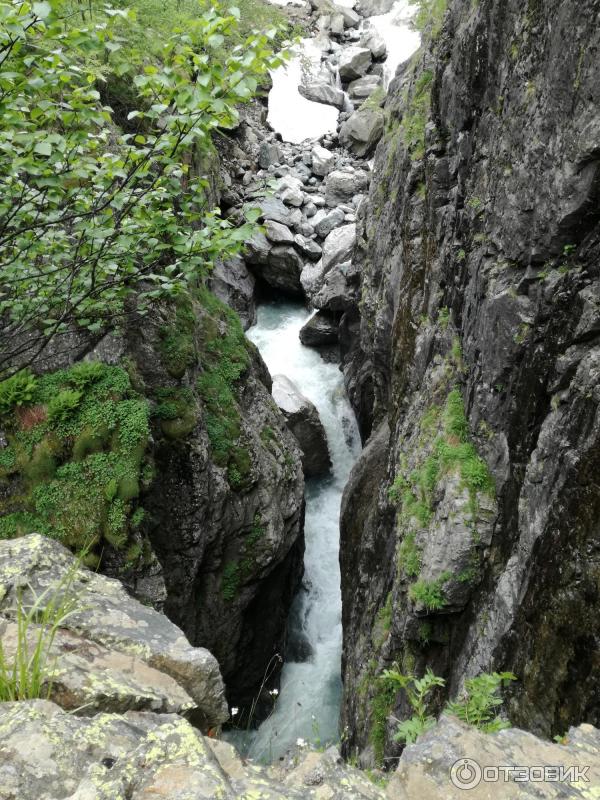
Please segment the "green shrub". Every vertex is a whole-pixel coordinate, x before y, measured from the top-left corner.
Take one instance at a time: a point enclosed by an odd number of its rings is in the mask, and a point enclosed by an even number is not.
[[[98,381],[103,377],[105,368],[104,364],[100,362],[84,361],[74,365],[69,371],[69,383],[77,389],[81,390]]]
[[[424,676],[420,679],[412,675],[404,675],[396,669],[384,671],[383,675],[386,680],[395,686],[397,690],[404,690],[414,713],[412,717],[400,723],[397,728],[394,740],[408,744],[414,743],[421,734],[435,725],[436,719],[428,713],[428,706],[431,693],[438,687],[442,687],[446,684],[443,678],[434,675],[429,667]]]
[[[441,31],[445,14],[447,7],[447,0],[409,0],[409,5],[417,7],[412,20],[414,27],[422,34],[424,38],[432,39],[436,39]]]
[[[376,690],[371,702],[371,725],[370,738],[373,748],[376,766],[383,766],[384,760],[385,744],[388,718],[393,710],[397,695],[397,687],[394,681],[388,679],[384,673],[376,681]]]
[[[408,577],[417,577],[421,570],[421,565],[422,555],[420,550],[416,544],[415,537],[415,533],[412,531],[406,534],[399,548],[398,555],[398,567]]]
[[[508,723],[499,718],[496,714],[497,708],[503,704],[499,693],[502,687],[515,680],[516,676],[508,671],[503,673],[482,674],[465,682],[465,690],[463,696],[458,700],[447,704],[446,711],[456,716],[463,721],[480,729],[487,733],[491,733],[509,727]]]
[[[446,582],[452,577],[450,573],[443,573],[437,580],[429,581],[422,579],[411,585],[409,592],[409,596],[414,603],[423,604],[428,611],[437,611],[443,609],[447,604],[447,600],[444,593],[443,587]]]
[[[221,594],[224,600],[229,602],[237,596],[239,590],[240,578],[240,568],[238,562],[234,561],[231,561],[224,565],[221,582]]]
[[[424,157],[426,144],[425,136],[431,101],[431,85],[433,78],[433,73],[426,69],[418,78],[411,93],[406,96],[404,113],[402,121],[403,142],[414,160],[418,160]]]
[[[0,416],[7,414],[15,408],[32,403],[35,397],[36,387],[36,380],[30,372],[24,371],[19,372],[7,379],[0,382]]]
[[[49,402],[48,409],[48,418],[49,422],[54,424],[66,422],[74,413],[80,405],[82,397],[82,392],[69,389],[64,389]]]

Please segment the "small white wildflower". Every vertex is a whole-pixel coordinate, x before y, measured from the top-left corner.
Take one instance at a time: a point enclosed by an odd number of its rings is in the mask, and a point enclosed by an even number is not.
[[[279,693],[279,690],[277,689],[273,689],[268,693],[273,697],[277,697]]]
[[[306,742],[303,738],[298,738],[296,741],[296,745],[299,747],[305,747],[307,743]]]
[[[237,715],[239,711],[239,708],[237,707],[232,707],[231,710],[231,716],[233,717]]]

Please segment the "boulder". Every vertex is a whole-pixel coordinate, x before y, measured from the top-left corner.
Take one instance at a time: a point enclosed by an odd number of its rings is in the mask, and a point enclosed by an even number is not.
[[[348,93],[351,100],[362,101],[371,96],[373,92],[377,90],[381,84],[381,76],[372,74],[370,74],[351,82],[348,87]]]
[[[269,219],[291,227],[301,221],[301,213],[295,209],[291,209],[284,204],[281,200],[272,196],[267,197],[260,197],[253,201],[246,203],[243,210],[248,210],[254,208],[259,208],[261,212],[260,220],[264,221]]]
[[[334,207],[349,201],[352,201],[355,196],[363,192],[367,187],[369,183],[369,178],[366,172],[362,170],[349,171],[335,170],[326,177],[325,183],[326,187],[325,198],[328,206]]]
[[[279,765],[267,769],[254,764],[245,764],[231,745],[213,738],[204,737],[183,718],[168,714],[129,712],[122,715],[99,714],[92,718],[73,716],[45,699],[0,704],[0,797],[7,800],[187,800],[236,800],[256,798],[271,800],[384,800],[386,795],[362,772],[345,764],[335,747],[321,753],[301,747]]]
[[[221,725],[229,716],[218,662],[207,650],[191,646],[181,631],[164,615],[130,597],[120,582],[79,567],[71,553],[58,542],[34,533],[18,539],[0,542],[0,613],[10,617],[16,605],[16,595],[19,590],[26,607],[43,594],[42,608],[49,602],[53,592],[64,592],[68,581],[77,600],[77,610],[63,622],[63,627],[83,638],[107,649],[136,659],[168,675],[182,687],[197,705],[201,723],[205,728]]]
[[[274,244],[291,244],[294,240],[294,236],[288,227],[273,220],[265,220],[265,234],[267,239]]]
[[[317,261],[321,258],[322,250],[321,246],[315,241],[301,234],[297,234],[294,238],[294,243],[295,245],[302,255],[312,261]]]
[[[282,158],[281,151],[278,145],[272,142],[263,142],[260,147],[258,160],[259,166],[263,169],[268,169],[269,166],[281,164]]]
[[[87,715],[100,711],[123,713],[130,710],[146,710],[159,712],[184,714],[194,709],[196,705],[190,696],[172,677],[150,666],[134,655],[127,654],[106,647],[68,630],[58,629],[47,655],[51,666],[42,682],[42,692],[64,709],[75,712],[80,709]],[[4,656],[11,663],[17,652],[19,636],[17,623],[0,619],[0,642]],[[39,625],[31,625],[27,632],[28,651],[33,654],[38,637],[44,633]]]
[[[340,131],[340,142],[351,150],[357,156],[363,158],[370,154],[383,134],[384,126],[384,115],[382,109],[366,107],[355,111],[342,125]]]
[[[335,229],[326,237],[323,247],[323,254],[322,258],[324,271],[327,272],[334,266],[351,259],[356,239],[356,224],[348,224]]]
[[[350,46],[342,50],[340,57],[338,66],[340,77],[344,82],[348,82],[364,76],[370,67],[372,58],[370,49],[357,46]]]
[[[340,208],[335,208],[330,211],[321,210],[315,215],[313,224],[315,231],[319,237],[326,238],[331,232],[333,230],[343,224],[345,216],[344,212]]]
[[[343,90],[321,81],[314,81],[307,84],[301,84],[298,88],[299,93],[305,98],[311,101],[323,104],[334,106],[340,110],[344,109],[345,97]]]
[[[312,300],[313,295],[317,293],[321,287],[324,279],[325,272],[322,259],[315,263],[309,263],[304,266],[301,274],[300,281],[305,294],[308,299]]]
[[[265,264],[272,248],[272,245],[262,231],[257,231],[245,242],[244,258],[247,263],[253,265]]]
[[[332,171],[335,165],[336,159],[336,155],[320,145],[315,145],[311,152],[312,171],[316,176],[324,177]]]
[[[326,271],[321,287],[315,295],[311,296],[311,300],[315,308],[336,312],[343,312],[349,310],[356,304],[358,297],[358,272],[353,266],[351,261],[336,264]]]
[[[384,38],[374,29],[369,29],[361,38],[361,45],[369,49],[374,60],[382,60],[386,58],[387,54],[387,48]]]
[[[359,7],[361,12],[364,17],[376,16],[388,13],[392,8],[396,0],[360,0]]]
[[[335,316],[331,315],[319,309],[301,329],[299,335],[300,340],[305,346],[316,347],[330,345],[338,343],[338,333],[339,321]]]
[[[300,277],[303,265],[303,261],[292,245],[276,245],[270,250],[266,259],[260,262],[252,262],[255,274],[272,288],[291,296],[303,296]]]
[[[313,403],[303,395],[297,386],[288,378],[284,375],[274,375],[272,393],[274,400],[285,416],[288,426],[298,441],[302,452],[302,460],[305,476],[310,477],[324,474],[331,468],[331,462],[326,435],[317,410]]]
[[[304,193],[298,188],[291,187],[284,189],[280,197],[284,204],[298,208],[302,206],[304,201]]]
[[[217,297],[236,311],[240,318],[245,331],[256,321],[256,308],[254,298],[255,281],[254,277],[249,271],[243,258],[239,256],[235,256],[223,262],[219,261],[215,262],[213,269],[210,274],[208,284],[210,289]]]
[[[358,27],[361,17],[351,8],[334,2],[333,6],[335,13],[341,15],[343,19],[344,27],[349,29]]]
[[[443,796],[445,800],[464,800],[465,796],[477,800],[486,800],[491,797],[500,800],[513,800],[517,797],[523,800],[544,800],[559,797],[566,800],[584,797],[595,792],[592,787],[600,784],[600,731],[587,724],[569,730],[565,737],[565,742],[559,744],[537,738],[532,734],[516,728],[511,728],[489,735],[450,716],[442,716],[436,726],[419,737],[418,741],[404,749],[396,772],[388,785],[387,796],[396,800],[415,800],[419,798],[435,798]],[[549,767],[556,773],[556,768],[582,768],[586,777],[558,782],[539,780],[540,768]],[[503,765],[536,769],[538,778],[533,780],[505,779],[503,771],[496,771],[495,781],[493,770]],[[492,775],[486,780],[482,770],[491,767]],[[462,769],[455,768],[462,762],[471,762]]]

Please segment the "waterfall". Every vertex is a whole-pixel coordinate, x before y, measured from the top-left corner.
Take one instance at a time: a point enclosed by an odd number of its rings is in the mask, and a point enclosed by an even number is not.
[[[306,546],[303,588],[296,597],[290,619],[290,652],[307,651],[305,661],[286,661],[282,671],[280,692],[273,714],[256,731],[246,735],[243,750],[252,758],[270,763],[301,739],[325,743],[337,740],[341,682],[340,676],[342,635],[339,554],[339,516],[341,497],[352,466],[360,451],[360,439],[355,419],[344,389],[342,373],[336,364],[326,363],[314,349],[304,347],[299,340],[299,331],[312,315],[302,304],[276,301],[259,307],[257,322],[246,334],[256,344],[271,373],[288,376],[316,406],[326,431],[333,467],[331,474],[323,479],[313,479],[307,482],[305,534]]]

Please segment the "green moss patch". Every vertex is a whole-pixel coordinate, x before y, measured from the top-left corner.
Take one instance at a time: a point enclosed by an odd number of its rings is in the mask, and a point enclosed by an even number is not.
[[[204,289],[200,293],[200,301],[207,313],[201,320],[201,344],[199,356],[202,371],[196,385],[204,405],[205,422],[211,445],[213,459],[217,465],[226,468],[229,482],[233,489],[242,489],[248,484],[252,471],[252,461],[249,446],[244,437],[238,401],[239,380],[249,367],[250,358],[240,320],[236,313]]]
[[[119,367],[84,362],[68,369],[31,379],[29,396],[25,401],[2,411],[1,422],[7,432],[8,447],[0,452],[0,479],[5,485],[7,499],[1,503],[4,514],[0,520],[0,538],[12,538],[35,531],[57,539],[76,551],[101,545],[103,539],[119,550],[125,546],[135,525],[134,517],[149,437],[149,407],[147,401],[132,389],[127,372]],[[0,396],[5,385],[7,381],[0,383]]]

